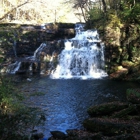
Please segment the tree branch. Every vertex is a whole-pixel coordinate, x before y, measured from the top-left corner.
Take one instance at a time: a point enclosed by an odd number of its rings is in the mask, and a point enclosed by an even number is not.
[[[15,10],[16,9],[23,6],[24,5],[31,2],[32,1],[28,1],[28,0],[27,1],[13,8],[6,13],[1,17],[0,16],[0,20],[3,20],[7,15],[8,17],[8,13],[9,14]]]

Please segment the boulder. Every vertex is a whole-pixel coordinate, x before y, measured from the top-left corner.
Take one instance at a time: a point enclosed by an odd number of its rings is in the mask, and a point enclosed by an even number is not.
[[[105,135],[110,136],[117,135],[126,134],[130,134],[135,131],[134,124],[130,124],[130,123],[115,119],[111,119],[99,118],[90,118],[85,120],[84,119],[83,125],[86,129],[87,130],[91,132],[100,132]]]
[[[61,139],[62,140],[66,139],[67,135],[63,132],[59,131],[51,131],[50,133],[52,134],[53,138],[57,139]]]
[[[135,104],[140,104],[140,88],[136,88],[138,89],[127,89],[126,94],[127,100],[132,103]]]
[[[116,101],[117,102],[111,102],[99,105],[93,106],[90,107],[87,112],[88,112],[88,114],[92,117],[94,117],[99,116],[97,117],[104,115],[109,115],[113,113],[114,111],[118,111],[123,109],[129,106],[128,105],[127,103],[124,103]]]

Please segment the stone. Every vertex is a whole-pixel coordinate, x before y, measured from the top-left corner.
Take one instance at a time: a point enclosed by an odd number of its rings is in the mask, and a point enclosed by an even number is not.
[[[111,102],[103,104],[101,104],[96,106],[92,106],[87,110],[89,111],[87,111],[90,116],[95,117],[95,116],[108,115],[112,114],[114,111],[118,111],[123,109],[129,106],[128,105],[127,103],[124,103],[116,101],[117,102]]]
[[[94,132],[100,132],[105,135],[110,136],[120,135],[126,133],[131,134],[129,133],[134,132],[134,124],[131,124],[126,122],[126,123],[123,121],[119,121],[116,119],[108,119],[102,118],[104,119],[100,118],[88,118],[90,119],[85,119],[83,123],[84,129],[85,127],[87,131]]]
[[[67,138],[66,137],[66,134],[64,132],[58,131],[50,131],[50,132],[54,138],[63,139]]]
[[[32,134],[31,139],[32,140],[38,140],[43,138],[44,136],[44,134],[40,132],[41,133],[36,133]]]
[[[136,104],[140,104],[140,88],[136,88],[138,89],[127,89],[126,94],[127,100],[132,103]]]

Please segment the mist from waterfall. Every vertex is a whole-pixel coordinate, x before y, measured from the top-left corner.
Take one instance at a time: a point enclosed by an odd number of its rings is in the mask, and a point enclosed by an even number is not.
[[[57,79],[62,78],[66,79],[73,78],[87,79],[92,78],[101,78],[107,76],[107,74],[104,69],[105,64],[104,63],[104,45],[99,38],[99,34],[98,34],[97,30],[91,30],[83,31],[77,30],[76,32],[76,36],[73,38],[65,41],[65,47],[64,49],[59,56],[59,63],[56,68],[51,74],[51,78]]]

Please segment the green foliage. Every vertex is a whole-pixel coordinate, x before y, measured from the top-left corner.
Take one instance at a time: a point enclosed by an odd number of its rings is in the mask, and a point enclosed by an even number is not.
[[[0,52],[3,56],[4,58],[4,56],[7,52],[9,50],[13,47],[14,42],[15,42],[20,39],[21,35],[21,31],[20,31],[18,26],[7,25],[3,24],[3,26],[1,23],[0,32]]]
[[[88,14],[89,14],[89,19],[93,21],[93,20],[97,20],[101,18],[102,16],[103,18],[103,14],[98,8],[94,7],[94,8],[90,10]]]
[[[129,96],[133,94],[134,94],[138,97],[140,98],[140,89],[139,88],[137,89],[130,88],[132,89],[127,89],[126,93],[128,94],[126,95],[130,95]]]
[[[23,140],[27,139],[27,134],[29,137],[30,132],[35,126],[42,125],[45,120],[45,117],[43,113],[40,109],[36,108],[29,107],[25,106],[22,102],[23,97],[22,94],[16,93],[16,91],[13,87],[10,81],[11,80],[5,79],[2,77],[0,77],[0,123],[1,121],[0,130],[0,135],[2,140],[15,139],[19,140]]]
[[[6,79],[1,76],[0,79],[0,101],[1,109],[4,109],[0,111],[10,113],[12,111],[13,113],[13,109],[15,109],[16,105],[15,107],[16,103],[19,103],[16,101],[21,101],[23,98],[24,97],[20,94],[16,93],[16,92],[12,85],[11,84],[10,80]]]
[[[108,11],[107,17],[108,15],[108,26],[112,27],[117,29],[118,26],[119,28],[122,27],[121,21],[120,17],[113,12],[111,11],[113,11],[112,9],[109,13]]]
[[[132,103],[136,104],[140,104],[140,90],[138,87],[137,89],[131,88],[132,89],[127,89],[126,94],[127,100],[131,102]]]
[[[136,22],[140,23],[140,4],[137,4],[133,7],[131,15]]]
[[[88,15],[88,21],[86,23],[86,27],[87,29],[92,28],[103,29],[103,28],[105,21],[104,14],[99,8],[95,7],[94,7],[87,13]]]
[[[120,15],[122,19],[122,21],[129,22],[136,22],[140,23],[140,19],[139,21],[140,15],[140,9],[139,11],[140,7],[140,3],[138,3],[134,4],[132,0],[126,0],[128,1],[124,1],[121,3],[122,7],[122,9],[124,10],[120,11]]]

